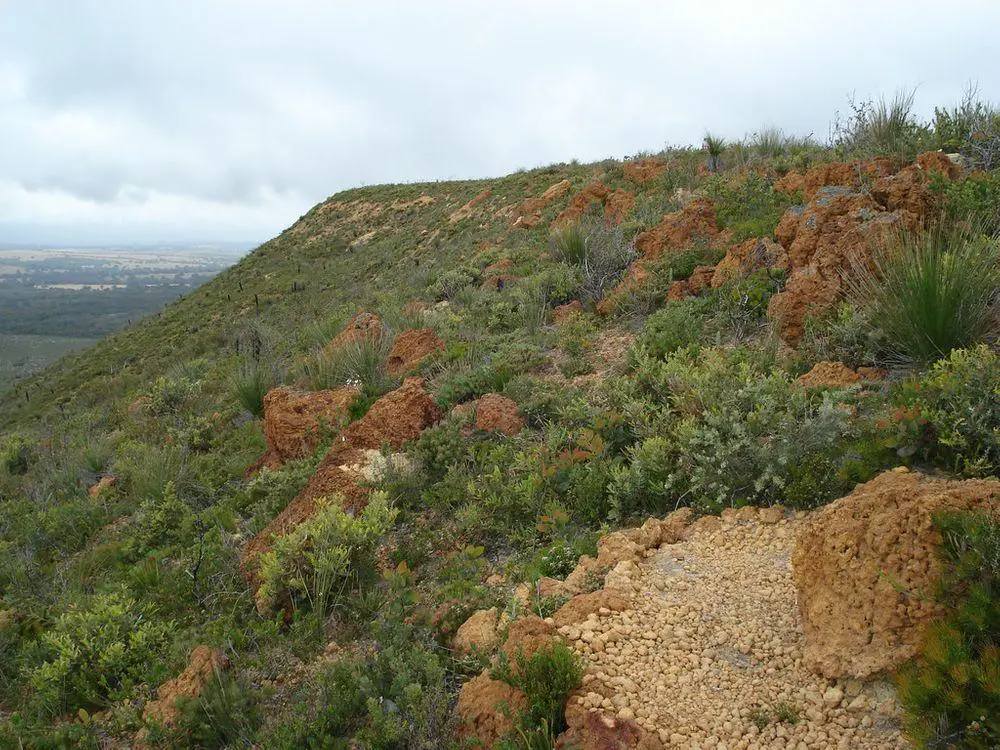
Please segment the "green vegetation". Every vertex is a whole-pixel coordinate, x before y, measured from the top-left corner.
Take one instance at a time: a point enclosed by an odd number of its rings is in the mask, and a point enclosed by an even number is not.
[[[883,470],[903,464],[956,476],[993,476],[1000,464],[1000,364],[991,336],[996,307],[993,228],[998,196],[996,169],[949,183],[936,177],[943,233],[916,236],[904,249],[881,257],[858,295],[809,320],[797,349],[779,342],[766,314],[772,299],[786,288],[786,273],[756,264],[713,288],[706,275],[738,238],[771,238],[785,210],[801,199],[772,189],[785,171],[839,158],[839,150],[769,128],[719,149],[711,172],[699,148],[673,149],[654,156],[663,171],[641,181],[626,176],[633,163],[559,164],[491,180],[368,187],[337,194],[211,281],[80,353],[71,353],[0,396],[0,747],[129,744],[142,727],[172,746],[451,747],[456,733],[454,707],[460,684],[487,666],[479,657],[455,658],[451,638],[473,610],[552,615],[563,598],[517,603],[511,590],[545,576],[564,577],[604,534],[687,504],[701,514],[751,504],[813,509]],[[266,546],[252,587],[240,563],[247,545],[299,494],[337,436],[336,425],[321,425],[314,454],[248,475],[265,453],[262,399],[272,385],[314,390],[354,383],[362,391],[348,413],[355,420],[399,381],[386,373],[395,333],[428,326],[446,343],[417,369],[443,418],[401,449],[413,472],[391,470],[372,484],[367,507],[351,515],[330,497],[308,521]],[[580,665],[560,646],[498,666],[498,674],[529,696],[514,745],[548,748],[560,730],[566,696],[578,682]],[[974,104],[913,129],[902,104],[858,121],[842,146],[854,156],[912,152],[928,139],[952,142],[971,159],[977,152],[967,122],[985,120]],[[181,672],[193,645],[223,646],[234,666],[183,708],[175,727],[147,727],[141,711],[161,680]],[[711,199],[725,237],[665,251],[635,268],[637,238],[694,197]],[[820,360],[892,369],[905,354],[908,366],[875,383],[807,388],[796,380]],[[553,234],[552,223],[578,192],[596,181],[635,203],[618,226],[597,203]],[[493,392],[514,400],[526,426],[514,435],[475,428],[470,401]],[[383,335],[333,342],[360,309],[380,316]],[[511,228],[523,204],[565,179],[571,190]],[[797,706],[761,705],[760,722],[795,723]],[[990,652],[963,639],[962,663],[985,669]],[[970,590],[955,574],[941,596],[956,609]],[[964,635],[980,609],[950,623]],[[470,216],[458,210],[489,190]],[[678,299],[682,279],[699,293]],[[614,289],[614,311],[598,308]]]
[[[994,748],[1000,740],[1000,518],[981,514],[968,515],[947,515],[937,520],[943,537],[942,553],[946,569],[940,599],[948,614],[930,626],[922,644],[918,659],[899,673],[900,698],[908,712],[908,731],[923,747]]]
[[[852,293],[855,303],[866,309],[868,319],[895,357],[929,363],[951,351],[983,340],[996,326],[994,304],[1000,276],[996,241],[963,229],[938,228],[917,234],[902,233],[887,248],[874,252],[872,265],[855,264]]]

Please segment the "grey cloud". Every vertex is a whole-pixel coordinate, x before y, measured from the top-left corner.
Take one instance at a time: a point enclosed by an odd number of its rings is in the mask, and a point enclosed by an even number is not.
[[[493,175],[555,161],[596,159],[697,141],[706,127],[732,138],[768,123],[825,139],[834,110],[844,110],[851,90],[863,96],[918,84],[917,103],[924,115],[957,97],[967,80],[978,79],[984,96],[1000,101],[1000,61],[991,49],[1000,7],[971,0],[955,0],[943,14],[938,3],[897,1],[821,3],[702,0],[681,3],[513,0],[500,6],[465,2],[288,2],[83,0],[79,1],[0,2],[0,229],[43,240],[74,226],[81,235],[150,239],[172,230],[171,217],[201,237],[222,237],[236,226],[262,240],[286,226],[315,202],[345,187],[376,182]],[[62,210],[57,228],[49,203]],[[15,79],[24,85],[5,89],[2,81]]]

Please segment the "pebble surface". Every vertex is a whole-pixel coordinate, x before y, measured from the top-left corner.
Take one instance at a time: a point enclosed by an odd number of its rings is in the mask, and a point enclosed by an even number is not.
[[[717,524],[695,529],[689,540],[652,550],[642,563],[622,562],[605,579],[631,602],[631,608],[620,612],[601,611],[559,631],[590,666],[578,702],[582,707],[633,721],[658,736],[667,747],[736,750],[764,748],[911,748],[901,732],[901,713],[890,681],[827,680],[802,666],[803,638],[791,569],[791,552],[802,520],[790,517],[771,524],[732,514]]]

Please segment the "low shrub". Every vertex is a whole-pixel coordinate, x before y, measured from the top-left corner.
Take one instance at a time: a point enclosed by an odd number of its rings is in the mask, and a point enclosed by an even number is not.
[[[926,232],[900,234],[887,246],[874,253],[871,266],[855,262],[849,282],[850,298],[866,312],[867,319],[889,349],[889,355],[901,361],[931,362],[955,349],[972,345],[983,339],[995,329],[994,301],[1000,282],[997,241],[972,235],[964,228],[938,228]]]
[[[188,747],[209,748],[221,748],[253,745],[253,734],[260,723],[260,714],[254,692],[239,678],[224,672],[217,672],[206,685],[198,698],[179,698],[178,703],[179,714],[176,726],[171,733],[174,744]]]
[[[664,307],[650,315],[646,322],[642,333],[637,340],[637,345],[653,358],[661,358],[680,348],[700,342],[705,324],[706,300],[702,298],[690,298],[685,300],[667,302]]]
[[[22,435],[14,434],[6,438],[0,451],[0,467],[10,475],[19,476],[27,473],[37,454],[36,446]]]
[[[314,612],[325,613],[340,600],[344,593],[356,590],[373,579],[377,570],[376,551],[379,543],[394,521],[397,512],[389,508],[385,493],[377,492],[372,494],[364,510],[355,517],[343,510],[340,496],[318,502],[320,509],[309,520],[299,525],[289,534],[277,538],[271,549],[261,555],[259,563],[260,587],[256,595],[257,608],[267,613],[286,600],[295,603],[307,602]]]
[[[153,608],[119,592],[94,596],[83,609],[71,609],[61,614],[27,651],[25,677],[32,690],[31,702],[41,714],[49,716],[82,708],[104,707],[107,702],[129,697],[133,688],[140,683],[156,683],[162,675],[161,656],[173,633],[173,623],[157,617]]]
[[[916,660],[903,668],[897,676],[901,702],[906,712],[906,727],[911,738],[924,747],[996,748],[1000,742],[1000,516],[985,514],[952,514],[936,519],[942,536],[944,571],[939,599],[946,609],[946,615],[927,629]]]
[[[360,388],[364,397],[381,396],[395,385],[396,380],[387,373],[388,358],[395,336],[384,327],[377,336],[363,336],[335,347],[322,349],[305,361],[302,372],[312,388],[319,390],[339,388],[349,384]]]
[[[958,152],[970,159],[975,167],[988,171],[1000,166],[1000,111],[992,104],[984,102],[979,99],[977,87],[971,85],[965,93],[961,102],[958,106],[950,108],[935,108],[934,134],[937,148],[950,152]]]
[[[149,497],[141,503],[128,530],[128,553],[135,559],[154,549],[169,545],[186,543],[190,539],[194,531],[195,515],[191,507],[178,496],[173,482],[168,482],[161,497]]]
[[[721,227],[732,230],[734,239],[740,241],[756,238],[770,238],[792,200],[788,195],[776,191],[766,178],[754,172],[745,178],[736,181],[732,177],[714,176],[707,182],[706,191],[715,206],[716,217]]]
[[[917,120],[914,110],[915,91],[898,91],[890,100],[883,96],[861,101],[849,98],[850,114],[843,120],[837,115],[831,129],[831,144],[844,158],[876,156],[898,157],[902,160],[911,160],[920,152],[929,148],[933,143],[929,128]]]
[[[514,740],[521,746],[532,748],[539,747],[555,747],[555,738],[566,728],[565,709],[567,698],[582,682],[583,669],[576,654],[565,644],[558,642],[538,650],[529,659],[522,650],[515,654],[513,664],[502,650],[498,655],[498,662],[491,672],[491,678],[503,681],[524,693],[528,703],[520,716],[515,717],[517,724]]]
[[[953,224],[964,222],[985,234],[995,237],[1000,231],[1000,170],[974,173],[964,180],[949,180],[937,172],[931,174],[931,188],[942,198],[942,210],[945,219]]]

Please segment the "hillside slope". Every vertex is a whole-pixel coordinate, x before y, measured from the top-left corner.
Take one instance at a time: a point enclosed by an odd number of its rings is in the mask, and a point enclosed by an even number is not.
[[[806,674],[787,555],[813,510],[902,465],[964,478],[992,476],[999,466],[1000,370],[987,323],[995,311],[995,242],[956,219],[997,216],[1000,180],[965,157],[924,150],[936,136],[927,129],[906,153],[843,153],[798,140],[734,146],[721,161],[684,149],[629,160],[552,166],[497,179],[363,188],[334,195],[226,272],[156,315],[50,367],[0,402],[0,746],[461,747],[462,738],[533,747],[557,746],[652,747],[718,737],[726,721],[674,727],[662,695],[655,711],[633,711],[634,685],[592,696],[596,668],[611,675],[615,658],[657,658],[645,641],[657,639],[681,661],[712,643],[651,638],[630,617],[683,618],[695,611],[672,599],[670,611],[633,601],[623,616],[602,604],[587,612],[630,636],[604,656],[565,625],[571,649],[554,637],[562,613],[593,605],[629,569],[638,591],[666,584],[654,568],[616,568],[645,558],[670,569],[670,555],[696,553],[720,568],[753,570],[755,556],[771,567],[752,580],[781,598],[784,643],[757,650],[780,660],[790,685],[766,690],[766,707],[743,685],[728,732],[757,727],[758,740],[731,737],[733,748],[806,737],[813,746],[854,727],[838,689],[875,700],[892,686],[855,685],[865,674]],[[934,354],[904,350],[890,315],[892,297],[858,293],[866,278],[888,289],[892,255],[900,236],[932,237],[941,220],[955,232],[940,273],[972,269],[955,283],[967,300],[982,292],[983,316],[934,330]],[[714,547],[665,535],[670,519],[612,534],[685,506],[701,517],[750,506],[785,508],[779,544],[761,527],[768,548],[731,543],[705,518]],[[995,511],[994,483],[955,482],[955,510]],[[883,628],[909,659],[927,616]],[[901,523],[930,558],[938,545],[929,513]],[[873,733],[902,743],[899,710],[888,698]],[[684,722],[716,704],[685,691]],[[954,592],[933,613],[962,612],[966,601]],[[841,697],[819,712],[811,702],[822,687]],[[483,689],[472,714],[463,708],[464,685]],[[939,568],[927,562],[919,586],[935,587]],[[485,638],[472,647],[468,634],[486,621]],[[993,543],[973,524],[970,545]]]

